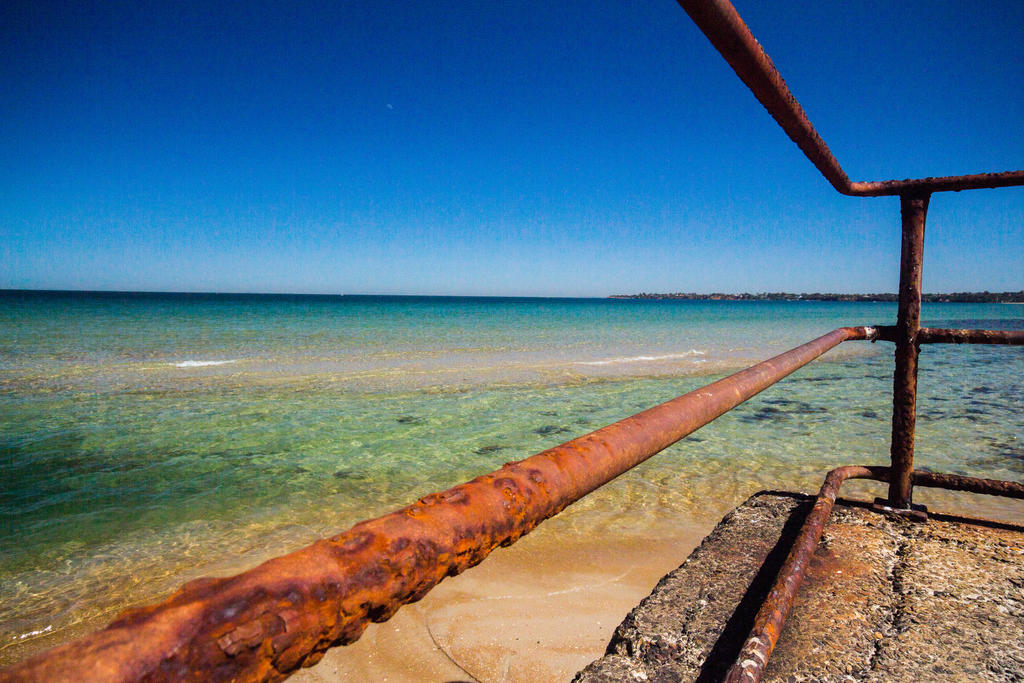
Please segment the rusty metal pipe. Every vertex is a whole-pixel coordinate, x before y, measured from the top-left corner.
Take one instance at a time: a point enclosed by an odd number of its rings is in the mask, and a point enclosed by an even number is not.
[[[0,673],[0,681],[77,681],[85,670],[93,681],[230,679],[235,680],[279,680],[300,667],[315,664],[330,646],[356,641],[370,622],[387,620],[401,605],[418,600],[445,577],[458,574],[483,560],[496,546],[508,545],[573,502],[733,408],[844,341],[871,337],[872,328],[840,328],[808,343],[704,387],[449,490],[424,497],[412,505],[385,516],[358,524],[345,532],[232,577],[191,581],[161,604],[126,611],[105,629],[34,657]]]
[[[920,323],[924,234],[929,200],[927,196],[901,197],[902,237],[899,297],[895,338],[895,362],[893,386],[893,406],[891,452],[891,460],[893,471],[888,494],[890,506],[897,509],[908,509],[912,501],[911,473],[913,466],[919,348],[916,341]]]
[[[1008,481],[977,478],[916,470],[913,474],[913,481],[915,486],[938,488],[1020,499],[1024,499],[1024,484]]]
[[[921,328],[917,333],[917,344],[945,343],[962,344],[988,344],[1011,345],[1024,345],[1024,331],[983,330],[974,329]]]
[[[677,0],[681,6],[780,126],[836,190],[849,195],[851,182],[813,126],[770,59],[730,2],[726,0]]]
[[[677,0],[681,6],[776,121],[835,189],[842,194],[853,196],[885,196],[939,192],[1024,185],[1023,170],[996,173],[873,182],[851,182],[813,126],[765,51],[754,37],[732,4],[726,0]]]
[[[755,618],[755,623],[736,660],[724,679],[729,683],[757,683],[761,680],[772,652],[778,641],[812,556],[817,548],[842,484],[849,479],[868,479],[884,482],[890,480],[891,468],[867,466],[844,466],[829,472],[818,494],[814,507],[805,520],[789,554],[770,592]],[[913,471],[912,475],[915,485],[1024,499],[1024,484],[1012,482],[921,471]]]
[[[821,536],[830,516],[839,490],[843,482],[851,478],[862,478],[884,480],[888,477],[888,467],[845,466],[829,471],[819,492],[813,508],[806,518],[775,583],[757,615],[752,629],[740,652],[735,664],[731,667],[725,678],[726,683],[756,683],[760,680],[768,660],[780,636],[785,622],[811,559],[820,541]]]
[[[903,195],[909,193],[931,193],[945,191],[960,191],[978,189],[989,189],[1024,185],[1024,170],[941,177],[929,177],[917,179],[893,180],[869,182],[852,182],[847,195],[864,197]]]
[[[929,328],[920,328],[916,338],[917,345],[938,343],[969,344],[1020,345],[1024,345],[1024,331],[985,330],[977,329]],[[876,326],[877,340],[895,342],[898,334],[896,326]]]

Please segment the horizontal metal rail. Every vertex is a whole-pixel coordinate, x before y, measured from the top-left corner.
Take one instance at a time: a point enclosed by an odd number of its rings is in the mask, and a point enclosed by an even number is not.
[[[1024,345],[1024,330],[1016,331],[966,329],[920,328],[916,335],[916,344],[948,343],[957,344],[985,344]],[[897,328],[893,326],[876,326],[878,340],[895,342],[897,337]]]
[[[495,547],[510,544],[565,507],[696,430],[845,341],[871,339],[876,333],[871,327],[845,327],[709,385],[441,493],[432,494],[401,510],[357,525],[347,531],[232,577],[191,581],[161,604],[126,611],[106,628],[0,671],[0,681],[77,681],[85,671],[91,681],[170,680],[192,679],[279,680],[300,667],[315,664],[330,646],[355,642],[370,623],[385,621],[402,605],[420,599],[446,576],[456,575],[482,561]]]
[[[755,619],[754,625],[737,659],[725,677],[726,683],[756,683],[761,680],[771,654],[776,645],[814,552],[817,548],[841,486],[847,479],[867,479],[884,482],[889,482],[891,470],[887,467],[847,466],[829,471],[819,492],[813,508],[806,518],[783,567]],[[1024,499],[1024,484],[915,470],[912,474],[913,485]]]
[[[770,114],[837,191],[849,196],[885,196],[911,194],[920,195],[943,191],[954,191],[1024,185],[1024,170],[970,175],[870,182],[852,182],[817,132],[770,59],[730,2],[726,0],[677,0],[682,7]]]

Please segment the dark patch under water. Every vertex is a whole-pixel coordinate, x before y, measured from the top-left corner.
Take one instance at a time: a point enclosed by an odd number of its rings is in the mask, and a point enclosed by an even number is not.
[[[808,415],[825,414],[829,412],[825,406],[816,406],[806,401],[783,398],[772,398],[762,400],[763,405],[754,412],[739,412],[737,418],[742,421],[748,423],[772,421],[785,421],[796,415]]]
[[[989,442],[991,451],[1001,457],[1009,459],[1024,461],[1024,444],[1015,439],[1001,439],[989,437],[986,439]]]
[[[548,436],[571,432],[570,428],[564,426],[554,425],[545,425],[534,430],[534,433],[543,436]]]
[[[776,408],[769,406],[760,409],[753,413],[742,413],[737,416],[739,420],[748,423],[752,423],[768,421],[784,421],[789,419],[788,415]]]
[[[804,377],[798,378],[792,381],[799,381],[815,383],[824,382],[835,382],[842,381],[845,377],[837,376],[819,376],[817,377]]]
[[[350,470],[341,469],[334,472],[333,477],[340,479],[353,479],[362,478],[362,475],[356,471]]]

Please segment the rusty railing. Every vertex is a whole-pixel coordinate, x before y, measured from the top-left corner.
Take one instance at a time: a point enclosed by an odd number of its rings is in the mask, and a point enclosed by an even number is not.
[[[924,339],[934,342],[945,340],[932,329],[921,337],[920,319],[924,232],[929,201],[931,193],[1024,185],[1024,171],[874,182],[851,182],[813,126],[766,53],[728,0],[677,0],[682,7],[760,102],[836,190],[843,194],[860,197],[898,195],[901,203],[902,231],[901,261],[897,325],[888,329],[887,338],[896,342],[891,456],[893,471],[889,481],[889,505],[895,509],[910,509],[912,501],[911,475],[913,460],[917,374],[918,345]],[[961,330],[942,333],[951,341],[965,342],[969,338],[994,340],[1000,337],[998,332]]]
[[[772,62],[730,2],[726,0],[676,0],[776,121],[835,189],[844,195],[864,197],[887,196],[926,196],[935,192],[1005,187],[1024,184],[1024,171],[869,182],[852,182],[818,134]]]
[[[838,192],[859,197],[899,195],[900,200],[902,236],[897,325],[877,328],[878,338],[895,343],[892,433],[890,452],[891,466],[887,468],[846,467],[831,471],[773,588],[757,616],[754,627],[737,660],[727,675],[727,681],[759,681],[780,633],[812,552],[817,546],[841,483],[848,478],[866,478],[889,482],[888,504],[876,503],[876,509],[921,518],[911,500],[914,484],[1021,498],[1024,487],[1019,483],[971,479],[954,475],[914,472],[913,467],[919,346],[926,343],[1024,344],[1024,332],[977,330],[929,329],[920,327],[924,233],[931,193],[1024,185],[1024,171],[874,182],[851,182],[811,123],[766,53],[728,0],[677,0],[682,7],[764,107]]]

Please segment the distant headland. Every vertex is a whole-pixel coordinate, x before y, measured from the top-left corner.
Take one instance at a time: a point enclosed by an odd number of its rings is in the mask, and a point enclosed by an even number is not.
[[[738,300],[761,301],[841,301],[864,302],[896,302],[899,296],[894,293],[853,294],[833,293],[796,293],[780,292],[750,293],[652,293],[643,292],[636,294],[619,294],[608,297],[615,299],[668,299],[691,300]],[[922,294],[922,301],[932,303],[942,302],[965,303],[1024,303],[1024,290],[1015,292],[959,292],[944,294]]]

